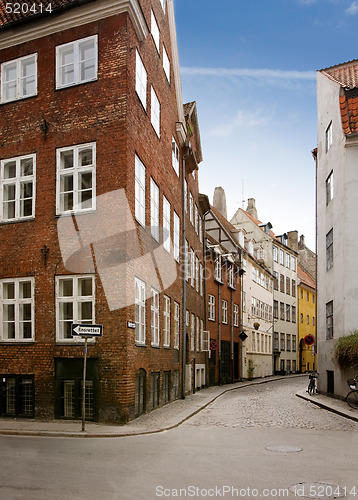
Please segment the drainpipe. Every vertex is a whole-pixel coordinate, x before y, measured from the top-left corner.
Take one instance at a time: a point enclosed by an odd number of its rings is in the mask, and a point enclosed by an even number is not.
[[[183,298],[182,305],[183,303],[182,317],[183,331],[182,354],[182,399],[185,399],[186,387],[186,338],[187,334],[186,327],[186,300],[187,286],[186,275],[184,275],[183,284]],[[183,215],[182,222],[182,243],[185,250],[186,232],[186,212],[184,192],[185,192],[185,169],[186,171],[185,157],[183,157],[182,188],[182,211]],[[187,260],[188,256],[184,254],[184,270],[187,270]]]
[[[204,330],[207,331],[207,306],[206,283],[206,243],[205,245],[206,237],[206,230],[205,217],[209,210],[203,214],[202,218],[203,222],[202,227],[203,252],[203,277],[200,277],[203,283],[203,287],[204,309]],[[209,353],[206,356],[206,385],[209,386]],[[208,342],[210,343],[210,338]],[[210,344],[209,346],[210,349]]]
[[[221,371],[222,373],[221,366],[221,306],[222,308],[221,301],[221,287],[219,281],[218,283],[218,345],[218,351],[219,357],[218,355],[219,361],[219,384],[221,384]]]
[[[230,324],[231,336],[231,376],[232,384],[234,381],[234,335],[233,316],[233,291],[234,290],[230,289],[231,303],[231,320]]]

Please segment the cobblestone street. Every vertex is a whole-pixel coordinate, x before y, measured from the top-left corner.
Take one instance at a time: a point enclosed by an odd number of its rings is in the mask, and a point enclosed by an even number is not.
[[[232,428],[268,427],[273,428],[303,428],[321,430],[353,430],[358,431],[358,423],[326,411],[314,405],[295,396],[295,392],[306,389],[308,379],[300,377],[280,380],[276,382],[250,386],[242,389],[230,391],[224,394],[197,415],[189,420],[184,424],[190,426],[210,426]]]

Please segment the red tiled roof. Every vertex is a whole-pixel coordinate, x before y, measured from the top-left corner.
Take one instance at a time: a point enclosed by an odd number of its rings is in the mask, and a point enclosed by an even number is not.
[[[320,72],[337,83],[342,87],[339,99],[343,132],[347,135],[358,133],[358,94],[353,90],[358,88],[358,60],[354,60],[321,70]]]
[[[26,2],[20,2],[16,4],[12,2],[11,3],[6,0],[0,0],[0,30],[10,27],[14,24],[40,17],[41,16],[48,16],[65,9],[96,0],[33,0]],[[11,12],[6,12],[6,5],[9,4],[13,7]],[[20,5],[19,12],[15,13],[15,5]],[[46,9],[51,9],[51,12]]]
[[[315,281],[313,277],[306,271],[304,270],[302,266],[298,263],[297,266],[297,275],[299,280],[303,283],[315,289],[316,287]]]

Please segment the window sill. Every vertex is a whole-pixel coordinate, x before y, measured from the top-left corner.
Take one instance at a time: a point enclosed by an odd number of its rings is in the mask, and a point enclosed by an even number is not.
[[[2,220],[0,221],[0,225],[4,225],[11,224],[28,222],[33,221],[35,220],[35,216],[30,216],[32,217],[18,219],[8,220]]]
[[[84,85],[90,83],[98,81],[98,76],[94,77],[96,78],[92,78],[88,80],[77,82],[72,83],[64,85],[57,85],[56,83],[56,89],[54,90],[58,91],[63,90],[68,88],[72,88],[80,85]]]
[[[135,342],[135,346],[138,347],[142,347],[146,348],[147,346],[145,343]]]
[[[151,343],[151,347],[155,349],[160,349],[160,345],[159,344],[155,344]]]
[[[8,340],[4,339],[0,339],[0,345],[15,345],[13,344],[20,345],[30,345],[35,343],[35,339],[28,339],[24,340],[18,339],[14,339]]]
[[[29,95],[27,96],[21,97],[14,99],[5,101],[1,101],[1,103],[0,104],[3,105],[14,103],[18,103],[17,102],[33,98],[38,96],[38,95],[37,91],[36,94]]]

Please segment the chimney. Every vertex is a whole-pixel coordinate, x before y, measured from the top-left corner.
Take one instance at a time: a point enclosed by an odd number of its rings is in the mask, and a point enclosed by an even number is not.
[[[300,239],[298,243],[298,248],[300,249],[304,249],[305,245],[305,237],[306,236],[302,235],[301,234]]]
[[[288,234],[288,241],[287,243],[288,247],[289,247],[297,252],[298,250],[298,231],[289,231]]]
[[[216,187],[214,191],[213,200],[213,205],[227,220],[227,210],[226,197],[224,189],[221,187]]]
[[[253,198],[248,198],[248,203],[246,211],[248,213],[255,219],[257,220],[258,219],[257,210],[255,204],[255,199]]]

